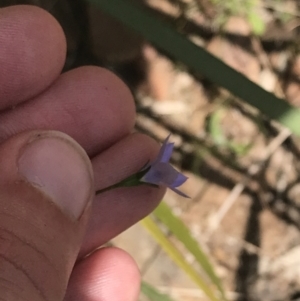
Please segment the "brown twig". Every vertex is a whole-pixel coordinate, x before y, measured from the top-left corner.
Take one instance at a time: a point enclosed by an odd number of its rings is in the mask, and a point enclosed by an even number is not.
[[[247,185],[251,178],[259,173],[264,164],[285,140],[292,134],[288,129],[283,129],[269,144],[266,148],[259,161],[259,162],[252,164],[249,168],[247,172],[239,183],[236,184],[217,212],[212,216],[209,228],[206,234],[207,237],[211,236],[219,226],[225,216],[234,204],[243,191]]]

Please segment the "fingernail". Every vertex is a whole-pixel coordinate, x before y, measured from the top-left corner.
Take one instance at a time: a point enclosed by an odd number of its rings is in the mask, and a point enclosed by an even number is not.
[[[63,133],[51,131],[47,131],[35,135],[26,145],[22,150],[18,162],[19,174],[22,176],[35,187],[39,189],[49,196],[53,202],[59,206],[65,213],[76,219],[80,217],[84,210],[91,196],[93,184],[92,168],[88,157],[83,149],[71,138]]]

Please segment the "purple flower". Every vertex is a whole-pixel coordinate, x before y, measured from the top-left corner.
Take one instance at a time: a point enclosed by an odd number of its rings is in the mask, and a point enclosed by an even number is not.
[[[178,194],[184,197],[188,198],[190,197],[177,189],[176,188],[182,185],[188,178],[181,173],[176,170],[170,165],[169,161],[171,157],[174,145],[174,143],[170,143],[168,142],[170,134],[165,140],[156,159],[151,163],[146,166],[145,169],[150,169],[144,175],[141,179],[142,182],[158,185],[162,185],[166,186]]]

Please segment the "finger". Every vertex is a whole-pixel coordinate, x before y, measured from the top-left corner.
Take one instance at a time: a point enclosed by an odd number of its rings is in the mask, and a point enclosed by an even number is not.
[[[25,130],[42,129],[50,129],[64,132],[73,138],[84,147],[90,156],[94,155],[98,152],[108,147],[122,137],[127,135],[133,128],[135,116],[135,110],[133,98],[129,90],[123,82],[116,76],[112,73],[102,68],[96,67],[82,67],[61,75],[55,83],[46,91],[34,99],[0,115],[0,142],[6,139],[10,136]]]
[[[98,195],[93,202],[92,212],[87,231],[79,256],[84,256],[96,248],[102,245],[150,213],[156,207],[163,196],[165,189],[152,187],[145,185],[135,187],[115,189]],[[95,184],[96,190],[102,189],[110,186],[137,172],[148,162],[155,158],[159,149],[159,144],[146,135],[136,133],[127,137],[96,157],[92,161],[95,178]]]
[[[94,190],[92,169],[89,159],[82,148],[73,140],[64,134],[56,132],[35,131],[23,133],[13,137],[0,146],[0,164],[1,168],[0,179],[0,287],[1,299],[6,300],[58,301],[63,299],[71,271],[76,260],[88,217],[91,201],[94,195]]]
[[[39,8],[32,6],[19,5],[0,9],[0,81],[1,85],[0,94],[0,110],[9,107],[13,106],[30,98],[40,93],[48,87],[58,76],[63,68],[66,52],[66,41],[62,29],[56,20],[47,12]]]
[[[95,252],[75,266],[71,276],[66,296],[65,301],[134,301],[138,299],[140,284],[140,274],[136,265],[132,258],[128,254],[121,250],[116,248],[103,248]]]

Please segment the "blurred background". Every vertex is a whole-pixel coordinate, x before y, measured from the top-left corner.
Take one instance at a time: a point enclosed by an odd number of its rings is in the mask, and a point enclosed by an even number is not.
[[[161,206],[151,215],[116,238],[110,243],[125,249],[136,259],[142,273],[143,281],[140,300],[171,301],[229,300],[250,301],[300,300],[300,141],[298,136],[300,127],[300,0],[57,0],[0,0],[0,5],[31,4],[42,7],[55,16],[64,29],[68,44],[67,58],[64,71],[86,64],[103,66],[118,74],[130,87],[135,98],[137,111],[136,129],[162,142],[170,132],[175,148],[172,164],[190,178],[181,189],[192,198],[185,199],[168,191]]]

